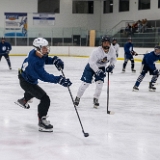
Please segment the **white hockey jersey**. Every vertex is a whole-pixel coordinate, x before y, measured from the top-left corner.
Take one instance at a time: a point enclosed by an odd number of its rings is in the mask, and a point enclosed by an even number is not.
[[[89,58],[88,62],[93,71],[96,72],[99,70],[99,67],[103,67],[107,66],[107,62],[108,63],[112,65],[115,65],[116,61],[116,57],[115,48],[114,50],[112,43],[111,45],[108,53],[105,53],[102,47],[103,46],[100,46],[93,50]]]
[[[115,50],[117,56],[119,52],[119,44],[117,42],[114,46],[113,44],[113,46]]]

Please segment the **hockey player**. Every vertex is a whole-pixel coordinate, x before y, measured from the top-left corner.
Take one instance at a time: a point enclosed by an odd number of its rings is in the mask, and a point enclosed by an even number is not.
[[[11,43],[5,42],[5,37],[2,37],[0,44],[0,62],[3,55],[4,56],[8,64],[10,71],[12,69],[11,66],[10,58],[9,57],[9,53],[12,49],[11,45],[9,44]]]
[[[119,44],[117,43],[117,39],[115,38],[112,39],[112,44],[114,48],[116,53],[116,57],[118,57],[119,53]]]
[[[106,75],[105,71],[106,72],[111,72],[114,68],[116,60],[116,57],[115,50],[112,45],[110,37],[106,36],[103,36],[101,40],[101,46],[97,47],[99,48],[94,49],[90,56],[87,64],[84,70],[82,77],[81,76],[82,83],[79,88],[78,91],[77,95],[74,102],[76,106],[78,106],[80,101],[80,99],[87,88],[91,83],[93,78],[94,78],[96,86],[96,87],[93,99],[94,108],[98,108],[99,104],[98,100],[100,96],[102,90],[104,79]],[[109,64],[106,68],[107,63],[109,63]]]
[[[137,56],[138,54],[133,50],[133,46],[131,36],[130,38],[129,36],[128,41],[124,46],[124,60],[122,72],[125,72],[126,65],[127,65],[129,59],[131,62],[131,68],[132,72],[136,72],[136,70],[134,68],[134,60],[133,55]]]
[[[149,71],[150,75],[153,75],[151,81],[149,83],[149,91],[154,91],[157,89],[154,86],[154,82],[155,84],[159,76],[160,72],[156,67],[154,63],[159,60],[160,60],[160,46],[155,46],[154,51],[153,51],[149,53],[144,55],[144,57],[142,61],[142,69],[141,73],[138,78],[133,88],[133,91],[137,91],[140,89],[138,88],[141,82],[145,76],[148,71]]]
[[[117,43],[117,39],[115,38],[112,39],[112,44],[115,50],[116,56],[118,59],[119,51],[119,44]],[[112,70],[111,75],[113,72]]]
[[[53,127],[47,119],[47,115],[50,105],[50,99],[46,92],[38,85],[38,79],[42,80],[41,81],[53,83],[57,84],[57,83],[65,87],[67,87],[71,85],[72,84],[70,80],[65,78],[61,75],[59,76],[55,76],[52,74],[47,73],[44,68],[45,63],[46,64],[54,64],[58,70],[60,70],[64,68],[64,62],[56,56],[52,57],[54,58],[48,57],[49,49],[48,42],[46,39],[42,38],[37,38],[33,41],[33,45],[36,49],[31,50],[28,55],[28,56],[24,61],[20,70],[19,69],[19,74],[18,76],[21,88],[25,91],[24,96],[23,98],[17,100],[17,104],[26,109],[27,109],[31,108],[27,102],[34,97],[35,97],[40,100],[40,102],[38,106],[39,130],[40,131],[52,132],[53,131]]]

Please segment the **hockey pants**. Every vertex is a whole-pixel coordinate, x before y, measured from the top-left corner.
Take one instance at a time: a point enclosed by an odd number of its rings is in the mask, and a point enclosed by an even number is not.
[[[19,78],[21,88],[25,91],[24,96],[25,100],[28,101],[32,98],[34,97],[40,100],[40,102],[38,106],[38,116],[41,120],[41,116],[42,117],[47,115],[50,104],[50,99],[48,95],[46,93],[41,87],[36,84],[31,84],[24,80],[24,78],[19,74],[18,78]]]
[[[151,75],[152,73],[152,72],[148,66],[144,65],[142,65],[142,71],[137,80],[135,84],[135,86],[137,86],[138,87],[142,81],[148,71],[149,71]],[[155,75],[153,75],[150,82],[152,83],[156,83],[157,80],[159,76],[159,74]]]
[[[131,69],[134,69],[134,59],[132,57],[132,59],[125,59],[123,65],[123,69],[125,69],[128,62],[128,60],[132,61],[131,62]]]

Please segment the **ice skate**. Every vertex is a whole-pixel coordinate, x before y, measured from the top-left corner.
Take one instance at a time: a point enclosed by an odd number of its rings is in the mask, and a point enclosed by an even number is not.
[[[125,71],[124,67],[122,70],[122,73],[126,72]]]
[[[23,108],[28,109],[31,107],[29,105],[24,98],[20,98],[22,99],[18,99],[16,103],[15,101],[16,104]]]
[[[149,82],[149,91],[151,92],[155,92],[156,91],[156,87],[154,87],[153,83]]]
[[[132,73],[135,73],[137,71],[134,69],[132,69]]]
[[[74,103],[75,106],[78,106],[80,101],[80,98],[78,97],[76,97]]]
[[[51,122],[46,120],[46,118],[48,117],[44,116],[39,120],[39,125],[38,123],[39,127],[39,131],[44,132],[53,132],[53,126],[49,123]]]
[[[95,98],[93,100],[93,104],[95,105],[92,107],[97,109],[99,105],[98,100],[99,99]]]
[[[139,92],[139,88],[136,86],[134,86],[133,89],[133,91],[137,92],[138,90]]]

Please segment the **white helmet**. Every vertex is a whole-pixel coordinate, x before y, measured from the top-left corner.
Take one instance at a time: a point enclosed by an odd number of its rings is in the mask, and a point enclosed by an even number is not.
[[[35,39],[34,38],[33,45],[36,49],[41,50],[43,46],[46,46],[48,49],[48,53],[49,51],[48,41],[45,39],[40,37]]]
[[[46,39],[42,38],[38,37],[40,38],[36,38],[33,42],[33,46],[39,48],[43,47],[44,46],[48,46],[48,41]]]

